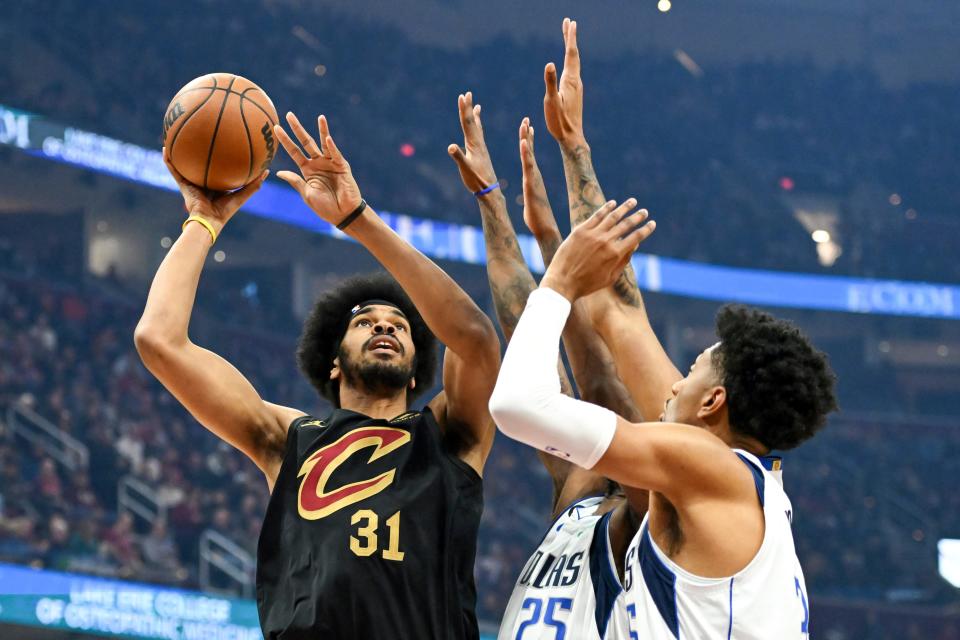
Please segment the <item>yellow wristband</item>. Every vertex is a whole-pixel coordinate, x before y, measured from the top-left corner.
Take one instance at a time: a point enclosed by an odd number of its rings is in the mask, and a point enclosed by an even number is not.
[[[211,245],[215,243],[217,239],[217,234],[211,223],[199,216],[189,216],[184,222],[182,226],[182,231],[191,222],[196,222],[200,224],[210,233],[212,241],[211,240]]]

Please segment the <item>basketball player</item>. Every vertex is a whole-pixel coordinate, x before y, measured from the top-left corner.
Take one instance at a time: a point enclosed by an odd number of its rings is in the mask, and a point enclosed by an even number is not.
[[[286,119],[304,147],[302,151],[279,126],[274,130],[301,173],[280,172],[320,217],[336,225],[367,248],[397,280],[381,275],[349,281],[320,299],[305,324],[297,357],[304,375],[336,409],[322,418],[264,401],[239,371],[215,354],[192,343],[186,334],[199,276],[212,240],[265,178],[235,194],[210,196],[182,179],[172,167],[192,219],[157,271],[135,339],[145,364],[204,426],[248,455],[263,472],[272,493],[258,545],[257,595],[262,630],[266,639],[478,638],[473,571],[477,532],[482,509],[481,473],[495,434],[487,405],[499,364],[499,341],[492,323],[452,279],[393,232],[363,200],[349,166],[330,137],[325,118],[320,118],[322,149],[290,113]],[[436,362],[435,339],[447,345],[443,366],[443,390],[421,411],[411,410],[412,399],[431,385]]]
[[[561,456],[629,486],[650,487],[650,509],[627,553],[625,585],[632,633],[644,638],[807,638],[809,613],[802,570],[796,556],[790,526],[792,508],[784,491],[759,459],[771,450],[796,447],[823,426],[826,414],[835,409],[834,380],[825,359],[794,326],[756,310],[727,306],[718,313],[717,331],[721,341],[699,355],[687,376],[675,384],[659,423],[633,424],[606,409],[560,395],[552,363],[571,302],[613,283],[640,239],[651,232],[649,225],[633,229],[643,216],[637,213],[617,222],[636,201],[628,200],[624,207],[607,206],[572,232],[529,301],[510,344],[490,406],[496,422],[507,435]],[[602,333],[621,370],[623,356],[616,351],[617,337]],[[620,340],[637,339],[629,331]]]
[[[647,492],[633,490],[625,501],[623,491],[603,477],[541,452],[541,457],[554,483],[553,521],[520,575],[501,622],[499,638],[551,639],[562,636],[585,640],[624,637],[627,629],[626,608],[620,577],[624,553],[646,508]],[[509,341],[526,299],[536,285],[522,255],[485,142],[479,105],[474,105],[471,92],[459,96],[459,113],[464,136],[464,150],[452,144],[448,151],[457,164],[465,185],[478,199],[486,244],[488,277],[500,325]],[[637,414],[622,383],[617,379],[611,356],[595,332],[578,303],[563,335],[573,372],[583,397],[628,416]],[[545,261],[548,265],[562,239],[551,209],[533,151],[533,129],[525,118],[519,130],[523,172],[524,218],[539,243]],[[564,394],[572,395],[572,387],[561,362],[557,365]]]
[[[836,406],[833,375],[825,359],[796,328],[765,313],[741,307],[723,307],[716,320],[720,342],[701,353],[686,377],[670,383],[674,369],[651,329],[636,287],[624,287],[620,269],[641,239],[653,232],[651,225],[633,229],[646,213],[620,218],[635,201],[613,212],[610,204],[572,233],[530,300],[511,343],[491,405],[500,428],[527,443],[560,452],[578,463],[624,483],[651,488],[649,512],[627,554],[625,579],[632,638],[807,638],[809,631],[809,610],[802,570],[796,556],[790,526],[792,511],[789,500],[763,459],[772,449],[792,449],[816,433]],[[597,290],[588,300],[588,310],[615,359],[642,411],[655,399],[650,392],[670,384],[660,423],[634,425],[604,409],[558,395],[547,362],[556,354],[556,341],[571,301]],[[575,138],[583,131],[572,104],[559,109],[561,127]],[[569,148],[580,148],[580,161],[590,156],[584,139]],[[583,423],[603,427],[586,432]]]

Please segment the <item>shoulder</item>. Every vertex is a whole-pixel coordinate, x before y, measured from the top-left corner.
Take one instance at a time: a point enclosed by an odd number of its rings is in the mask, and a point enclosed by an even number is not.
[[[301,410],[268,402],[264,402],[268,409],[272,419],[262,435],[261,449],[267,456],[274,456],[282,458],[285,448],[289,432],[301,419],[311,417]]]

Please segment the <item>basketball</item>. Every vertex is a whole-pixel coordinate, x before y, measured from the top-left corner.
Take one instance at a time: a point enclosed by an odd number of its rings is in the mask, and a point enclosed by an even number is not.
[[[260,87],[248,79],[230,73],[213,73],[196,78],[179,90],[168,106],[163,121],[163,139],[174,167],[191,183],[211,191],[231,191],[248,184],[268,168],[275,154],[276,143],[272,128],[278,121],[277,113],[271,100]]]

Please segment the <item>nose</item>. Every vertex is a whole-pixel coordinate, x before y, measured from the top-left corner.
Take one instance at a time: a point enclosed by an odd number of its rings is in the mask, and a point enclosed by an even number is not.
[[[396,330],[395,326],[387,322],[379,322],[374,325],[374,332],[377,334],[386,333],[387,335],[391,335],[395,334]]]
[[[677,381],[672,385],[671,390],[672,394],[676,397],[679,393],[680,388],[682,381]]]

